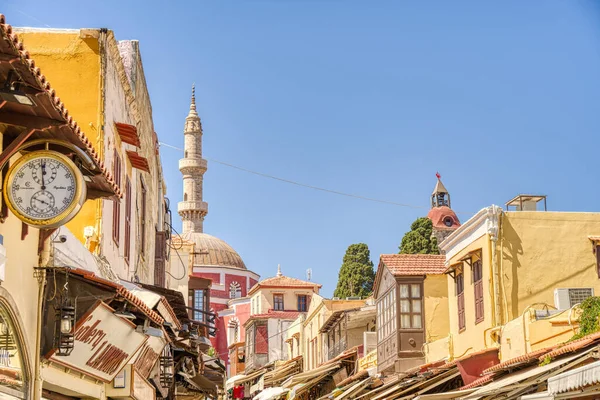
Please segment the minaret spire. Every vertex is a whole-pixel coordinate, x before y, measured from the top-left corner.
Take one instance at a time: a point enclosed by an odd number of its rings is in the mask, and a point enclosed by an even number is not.
[[[183,225],[183,233],[194,232],[203,232],[203,221],[208,212],[208,207],[207,203],[203,201],[203,176],[207,169],[207,164],[206,160],[202,158],[202,137],[203,133],[200,118],[197,113],[195,99],[195,84],[193,84],[189,114],[186,118],[184,130],[184,158],[179,161],[179,168],[183,176],[183,201],[178,204],[178,212],[182,219]]]

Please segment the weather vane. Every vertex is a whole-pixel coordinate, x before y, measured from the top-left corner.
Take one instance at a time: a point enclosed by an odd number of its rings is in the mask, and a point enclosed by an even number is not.
[[[436,175],[437,179],[441,179],[441,176],[439,172],[436,172]]]

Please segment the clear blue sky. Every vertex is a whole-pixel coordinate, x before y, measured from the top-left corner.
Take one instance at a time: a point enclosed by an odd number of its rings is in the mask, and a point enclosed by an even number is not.
[[[424,207],[419,209],[373,203],[289,185],[209,162],[204,189],[209,211],[204,230],[227,241],[240,253],[249,268],[265,277],[274,275],[279,262],[286,275],[304,278],[306,268],[312,268],[314,280],[323,284],[323,294],[331,296],[346,247],[354,242],[368,243],[375,266],[381,253],[393,253],[414,219],[425,214],[438,169],[463,221],[484,206],[503,203],[520,192],[547,194],[549,210],[599,211],[600,89],[600,3],[593,1],[352,1],[348,0],[194,1],[71,1],[3,0],[1,10],[13,26],[49,26],[55,28],[106,27],[114,31],[117,39],[139,39],[153,107],[155,127],[162,141],[182,147],[182,127],[188,109],[191,83],[196,81],[199,112],[203,120],[205,157],[320,187]],[[181,153],[164,147],[161,152],[173,209],[183,196],[177,163]]]

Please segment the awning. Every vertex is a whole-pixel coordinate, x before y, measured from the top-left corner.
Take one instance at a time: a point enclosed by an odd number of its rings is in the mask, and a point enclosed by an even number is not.
[[[547,392],[542,392],[538,393],[521,396],[520,400],[553,400],[556,398],[552,395],[551,395]]]
[[[567,392],[600,383],[600,361],[595,362],[552,377],[548,381],[548,393],[552,395]]]
[[[426,394],[418,396],[413,400],[449,400],[458,399],[462,397],[466,396],[479,389],[475,388],[473,389],[461,390],[450,392],[430,394]]]
[[[236,384],[240,384],[251,381],[258,378],[266,373],[266,369],[261,369],[252,373],[247,375],[235,381],[234,380],[234,385]]]
[[[124,143],[130,144],[137,147],[141,147],[140,140],[138,135],[137,128],[133,125],[122,123],[115,123],[117,132]]]
[[[235,384],[237,381],[246,377],[246,375],[241,374],[232,377],[226,380],[225,386],[227,390],[235,386]]]
[[[150,173],[150,170],[148,162],[146,158],[142,156],[141,156],[136,152],[130,151],[126,151],[128,158],[132,165],[132,167],[146,172]]]
[[[273,388],[268,388],[264,390],[259,394],[252,399],[255,400],[271,400],[280,398],[283,394],[284,395],[291,390],[285,388],[279,387],[271,387]]]
[[[528,368],[524,370],[513,373],[505,377],[492,382],[476,391],[463,399],[470,400],[479,399],[486,396],[516,389],[517,384],[531,378],[538,377],[543,374],[551,371],[579,358],[586,357],[584,356],[594,349],[589,349],[584,352],[560,359],[543,366],[536,366]],[[526,384],[531,385],[531,382]]]
[[[178,372],[179,375],[183,377],[186,382],[198,390],[202,392],[209,392],[213,393],[217,391],[217,385],[212,382],[203,376],[201,375],[196,375],[192,377],[188,375],[183,372]]]

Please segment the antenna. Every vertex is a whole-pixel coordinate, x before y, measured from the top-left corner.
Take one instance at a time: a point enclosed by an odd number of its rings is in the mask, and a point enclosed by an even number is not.
[[[312,269],[310,268],[306,270],[306,276],[308,281],[310,281],[312,277]]]

